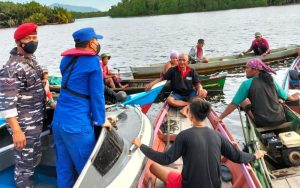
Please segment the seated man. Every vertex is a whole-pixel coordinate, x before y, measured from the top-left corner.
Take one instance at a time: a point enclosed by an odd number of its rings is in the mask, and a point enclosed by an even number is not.
[[[125,88],[129,85],[123,85],[121,84],[121,80],[118,74],[114,74],[109,71],[108,67],[108,63],[111,57],[111,56],[106,53],[102,53],[104,54],[101,54],[101,63],[103,74],[104,81],[105,85],[109,86],[111,88],[116,88],[116,85],[121,88]]]
[[[292,101],[299,100],[299,94],[288,95],[288,93],[280,87],[280,86],[272,77],[270,73],[276,74],[270,67],[265,64],[258,58],[251,58],[247,63],[245,72],[248,79],[243,82],[237,92],[232,101],[227,107],[223,113],[219,116],[219,120],[221,120],[231,113],[234,109],[241,105],[252,119],[253,119],[257,127],[274,126],[282,124],[286,121],[284,110],[280,102],[287,99]]]
[[[170,60],[164,65],[162,73],[164,75],[169,69],[170,68],[178,65],[178,55],[179,55],[177,51],[172,51],[170,55]]]
[[[205,57],[204,44],[205,46],[204,39],[199,39],[197,45],[191,48],[190,52],[189,53],[189,60],[191,64],[200,63],[198,62],[208,63],[208,59]]]
[[[165,75],[158,79],[146,85],[145,89],[148,90],[154,85],[159,82],[163,80],[170,80],[170,85],[172,93],[170,95],[167,99],[167,103],[171,106],[180,107],[184,107],[181,112],[185,115],[187,115],[187,111],[189,103],[190,98],[193,97],[205,98],[207,94],[207,90],[203,89],[200,83],[197,72],[193,69],[188,66],[189,61],[188,60],[188,55],[182,53],[179,57],[179,61],[178,66],[173,67],[168,70]]]
[[[55,109],[56,105],[56,103],[53,98],[52,95],[51,91],[50,90],[50,85],[48,80],[49,76],[48,73],[48,69],[44,68],[43,71],[42,79],[42,83],[44,87],[46,96],[46,106],[51,108],[54,109]]]
[[[271,52],[268,41],[264,38],[262,38],[262,36],[260,32],[256,32],[255,34],[255,38],[252,42],[251,46],[250,47],[247,51],[241,52],[242,57],[243,55],[248,53],[252,51],[254,51],[255,56],[256,55],[260,55],[264,57]]]

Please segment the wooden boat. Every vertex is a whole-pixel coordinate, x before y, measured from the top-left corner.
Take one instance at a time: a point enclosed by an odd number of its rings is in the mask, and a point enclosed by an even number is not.
[[[256,57],[261,58],[265,62],[269,62],[281,59],[288,57],[297,56],[297,51],[298,45],[291,45],[291,46],[275,49],[269,54],[265,57],[258,56],[254,56],[254,54],[247,54],[243,56],[237,55],[218,57],[214,58],[210,58],[208,63],[202,63],[192,64],[189,66],[194,69],[200,74],[209,74],[238,67],[245,66],[246,62],[251,58]],[[134,66],[130,67],[134,78],[136,79],[141,78],[158,78],[162,70],[164,63],[157,63],[159,64],[154,64],[139,66]]]
[[[4,128],[5,123],[5,119],[1,118],[0,119],[0,130],[3,126]]]
[[[167,149],[169,144],[175,140],[177,134],[181,131],[191,127],[191,122],[186,118],[181,115],[178,108],[174,108],[170,107],[165,103],[159,112],[154,124],[154,138],[152,148],[154,150],[162,152]],[[234,163],[224,158],[223,157],[222,162],[231,170],[232,180],[229,184],[222,181],[222,187],[247,188],[249,187],[254,188],[258,188],[262,187],[255,174],[251,167],[252,166],[242,164],[242,165]],[[142,174],[139,181],[138,188],[163,187],[163,183],[159,180],[150,172],[149,167],[154,162],[148,159],[145,169]],[[216,113],[213,110],[209,116],[209,119],[212,125],[212,128],[218,131],[232,141],[235,141],[233,136],[229,132],[224,123],[215,124]],[[183,164],[181,158],[174,163],[169,166],[181,170]]]
[[[226,72],[223,72],[218,74],[207,76],[199,76],[199,79],[203,87],[210,92],[222,92],[223,90],[227,74]],[[145,85],[153,81],[153,79],[136,79],[132,80],[125,80],[121,83],[130,85],[128,87],[124,89],[118,88],[112,89],[116,92],[121,91],[125,91],[128,95],[137,93],[142,92],[145,90]],[[49,78],[50,86],[50,90],[54,92],[59,92],[60,89],[61,79],[60,77],[51,77]],[[169,92],[170,90],[169,85],[167,84],[163,91],[165,92]],[[52,84],[57,84],[55,85]]]
[[[295,71],[294,74],[296,74],[299,72],[299,70],[298,66],[300,62],[300,57],[297,57],[287,71],[283,82],[283,86],[284,90],[288,92],[289,94],[300,93],[300,83],[299,78],[297,78],[297,74],[296,76],[296,78],[292,78],[291,74],[293,73],[290,71]],[[287,101],[286,104],[294,111],[298,113],[300,113],[300,110],[299,105],[300,107],[299,101]]]
[[[138,93],[134,94],[128,95],[126,101],[123,102],[123,105],[129,105],[133,106],[137,105],[141,106],[141,108],[142,112],[146,114],[153,103],[156,99],[159,94],[160,94],[166,83],[166,81],[163,81],[153,86],[151,90]]]
[[[156,99],[159,95],[163,89],[165,84],[166,84],[166,81],[162,81],[153,86],[151,90],[145,91],[139,93],[128,95],[126,99],[122,104],[125,105],[129,105],[133,106],[138,105],[141,107],[143,113],[147,113],[152,104]],[[56,100],[59,94],[57,93],[55,93],[55,97],[53,96]]]
[[[115,126],[118,127],[109,132],[105,129],[102,130],[95,147],[76,183],[73,187],[117,187],[136,187],[139,176],[145,164],[145,157],[140,151],[135,149],[131,143],[132,139],[138,136],[145,145],[152,145],[152,137],[153,131],[152,126],[148,118],[141,111],[139,107],[125,106],[127,107],[115,105],[107,109],[107,116],[117,121]],[[39,188],[44,187],[56,187],[55,158],[55,153],[54,149],[53,136],[50,130],[46,130],[41,134],[42,146],[42,160],[35,174],[35,187]],[[13,176],[14,157],[13,156],[13,144],[3,145],[2,143],[5,138],[11,138],[11,136],[5,133],[0,135],[0,188],[10,188],[15,187]]]
[[[256,126],[252,119],[247,116],[246,125],[248,126],[243,127],[245,132],[245,139],[247,148],[250,152],[254,152],[259,149],[267,151],[269,153],[263,159],[255,161],[251,163],[255,173],[259,179],[263,187],[270,188],[294,188],[299,187],[300,177],[300,116],[289,108],[288,106],[284,105],[286,116],[288,122],[278,126],[266,127],[260,128]]]

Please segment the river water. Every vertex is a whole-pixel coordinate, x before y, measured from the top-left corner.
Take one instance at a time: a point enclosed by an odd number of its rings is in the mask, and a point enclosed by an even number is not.
[[[167,61],[171,50],[176,50],[180,52],[188,53],[189,49],[196,43],[199,38],[205,39],[206,46],[205,47],[207,56],[212,57],[235,54],[248,49],[254,37],[254,33],[258,31],[269,40],[271,48],[276,48],[290,45],[291,44],[300,44],[300,5],[255,8],[218,11],[169,15],[126,18],[114,18],[106,17],[77,20],[72,24],[40,26],[38,30],[39,40],[39,47],[36,55],[41,65],[48,67],[51,75],[59,75],[59,71],[60,53],[69,48],[74,46],[72,33],[78,29],[85,27],[94,27],[96,31],[104,36],[104,39],[100,41],[102,47],[101,52],[109,52],[112,56],[109,67],[123,67]],[[222,112],[233,97],[240,84],[245,78],[243,71],[236,71],[229,74],[225,84],[224,95],[215,96],[212,103],[217,112]],[[8,57],[8,53],[15,44],[13,38],[14,28],[0,29],[0,65],[4,64]],[[224,120],[239,142],[243,141],[241,125],[237,111],[235,111]],[[277,73],[275,79],[281,82],[284,76],[288,63],[284,62],[274,67]],[[161,105],[161,102],[153,106],[149,113],[150,119],[154,119],[157,111]]]

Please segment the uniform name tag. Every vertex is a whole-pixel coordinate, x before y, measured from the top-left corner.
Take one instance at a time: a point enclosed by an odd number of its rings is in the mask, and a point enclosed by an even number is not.
[[[192,77],[186,77],[187,80],[192,80]]]

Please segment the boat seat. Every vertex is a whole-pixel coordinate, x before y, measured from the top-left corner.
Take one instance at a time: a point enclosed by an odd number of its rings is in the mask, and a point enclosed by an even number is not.
[[[262,127],[256,128],[257,131],[261,133],[269,131],[275,131],[273,130],[283,129],[290,128],[292,124],[292,122],[285,122],[285,123],[275,126]]]

